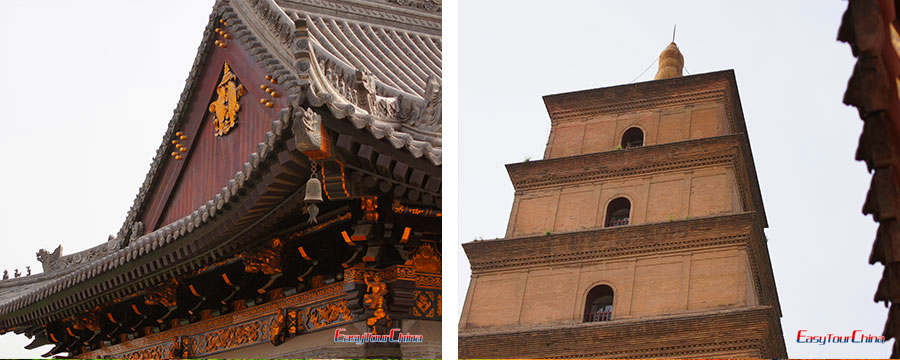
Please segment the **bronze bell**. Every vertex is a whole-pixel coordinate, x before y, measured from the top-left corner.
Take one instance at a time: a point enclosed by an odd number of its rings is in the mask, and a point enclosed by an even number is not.
[[[307,204],[306,208],[309,215],[308,224],[317,223],[316,217],[318,214],[319,210],[315,203],[320,203],[323,201],[322,194],[322,186],[320,181],[314,176],[308,180],[306,187],[306,192],[304,200]]]
[[[320,181],[315,177],[311,177],[306,184],[306,193],[304,199],[305,202],[309,202],[320,203],[323,201],[322,194],[322,185]]]

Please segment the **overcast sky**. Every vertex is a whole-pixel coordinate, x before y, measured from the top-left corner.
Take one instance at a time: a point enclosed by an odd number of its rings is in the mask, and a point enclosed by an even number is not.
[[[182,91],[212,8],[213,0],[96,1],[4,0],[0,4],[0,97],[0,157],[3,161],[0,180],[0,238],[4,245],[0,255],[0,270],[31,267],[34,273],[42,271],[34,253],[41,248],[52,250],[61,243],[65,255],[106,242],[108,236],[117,232],[143,181]],[[30,341],[22,335],[0,335],[0,357],[38,357],[49,350],[50,345],[31,351],[23,349]]]
[[[654,60],[671,39],[673,24],[677,24],[677,40],[690,75],[734,68],[770,228],[766,230],[783,314],[782,323],[789,357],[889,357],[891,343],[880,345],[809,345],[796,343],[797,329],[808,329],[810,334],[850,334],[855,328],[880,336],[888,310],[871,300],[884,267],[867,263],[877,224],[860,213],[870,179],[864,164],[853,160],[862,124],[855,109],[842,105],[842,96],[855,60],[848,46],[835,40],[845,1],[653,1],[559,1],[545,2],[466,1],[460,4],[459,46],[460,166],[460,237],[463,242],[504,236],[514,193],[503,164],[542,158],[551,125],[542,101],[543,95],[629,83]],[[461,307],[470,273],[462,255],[459,300]],[[637,80],[650,81],[657,70],[655,66]]]

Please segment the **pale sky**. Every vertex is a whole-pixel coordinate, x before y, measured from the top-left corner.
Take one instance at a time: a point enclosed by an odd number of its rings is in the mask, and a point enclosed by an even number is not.
[[[5,0],[0,3],[0,99],[0,156],[4,165],[0,179],[0,238],[4,245],[0,258],[0,270],[31,267],[34,273],[42,271],[34,253],[41,248],[52,250],[61,243],[65,255],[106,242],[108,236],[117,232],[143,181],[178,101],[193,62],[212,8],[213,0],[93,1]],[[23,335],[6,334],[0,337],[0,357],[38,357],[51,349],[50,345],[31,351],[23,349],[31,341]]]
[[[825,346],[796,343],[797,330],[808,329],[810,334],[849,334],[856,329],[880,336],[888,310],[872,301],[883,267],[867,263],[877,224],[861,213],[870,178],[863,163],[853,160],[862,125],[855,109],[842,105],[842,96],[855,61],[848,46],[835,40],[846,1],[614,1],[558,1],[546,2],[464,1],[459,7],[460,231],[461,242],[504,236],[514,193],[503,164],[542,158],[550,126],[541,95],[627,84],[652,63],[671,39],[673,25],[677,23],[677,43],[685,57],[687,73],[696,74],[734,68],[770,228],[766,232],[783,313],[782,324],[789,357],[889,357],[892,341],[882,345],[832,344]],[[460,255],[459,304],[463,301],[470,273],[464,255]],[[655,66],[637,81],[651,80],[656,71]]]

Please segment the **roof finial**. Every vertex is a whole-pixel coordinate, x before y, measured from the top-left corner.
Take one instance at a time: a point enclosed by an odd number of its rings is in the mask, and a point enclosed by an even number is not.
[[[680,51],[674,41],[675,35],[675,27],[673,27],[673,40],[662,52],[659,57],[659,69],[654,78],[656,80],[667,79],[677,77],[681,77],[684,65],[684,59]]]
[[[674,26],[673,24],[673,30],[672,41],[670,42],[674,43],[675,38],[675,34],[677,25],[676,23]]]

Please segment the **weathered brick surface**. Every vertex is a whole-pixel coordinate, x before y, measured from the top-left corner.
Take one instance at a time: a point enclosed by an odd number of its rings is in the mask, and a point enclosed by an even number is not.
[[[501,331],[461,331],[459,339],[459,358],[577,358],[629,358],[662,357],[698,358],[713,357],[772,357],[785,358],[786,354],[777,315],[772,307],[756,306],[733,310],[638,320],[627,320],[569,325],[512,327]]]
[[[722,135],[726,135],[726,121],[724,109],[724,98],[703,104],[683,104],[668,108],[630,112],[619,114],[602,114],[582,119],[558,123],[551,128],[551,135],[545,151],[547,159],[610,151],[620,148],[625,131],[633,127],[639,128],[644,135],[643,144],[647,146]]]
[[[709,165],[702,168],[673,170],[634,178],[612,178],[575,186],[559,185],[554,187],[523,190],[516,194],[511,215],[511,225],[508,229],[507,237],[517,237],[557,232],[564,232],[604,227],[609,203],[616,198],[625,197],[631,203],[630,224],[640,224],[671,221],[688,218],[742,212],[743,204],[736,189],[734,170],[732,165],[725,163]]]

